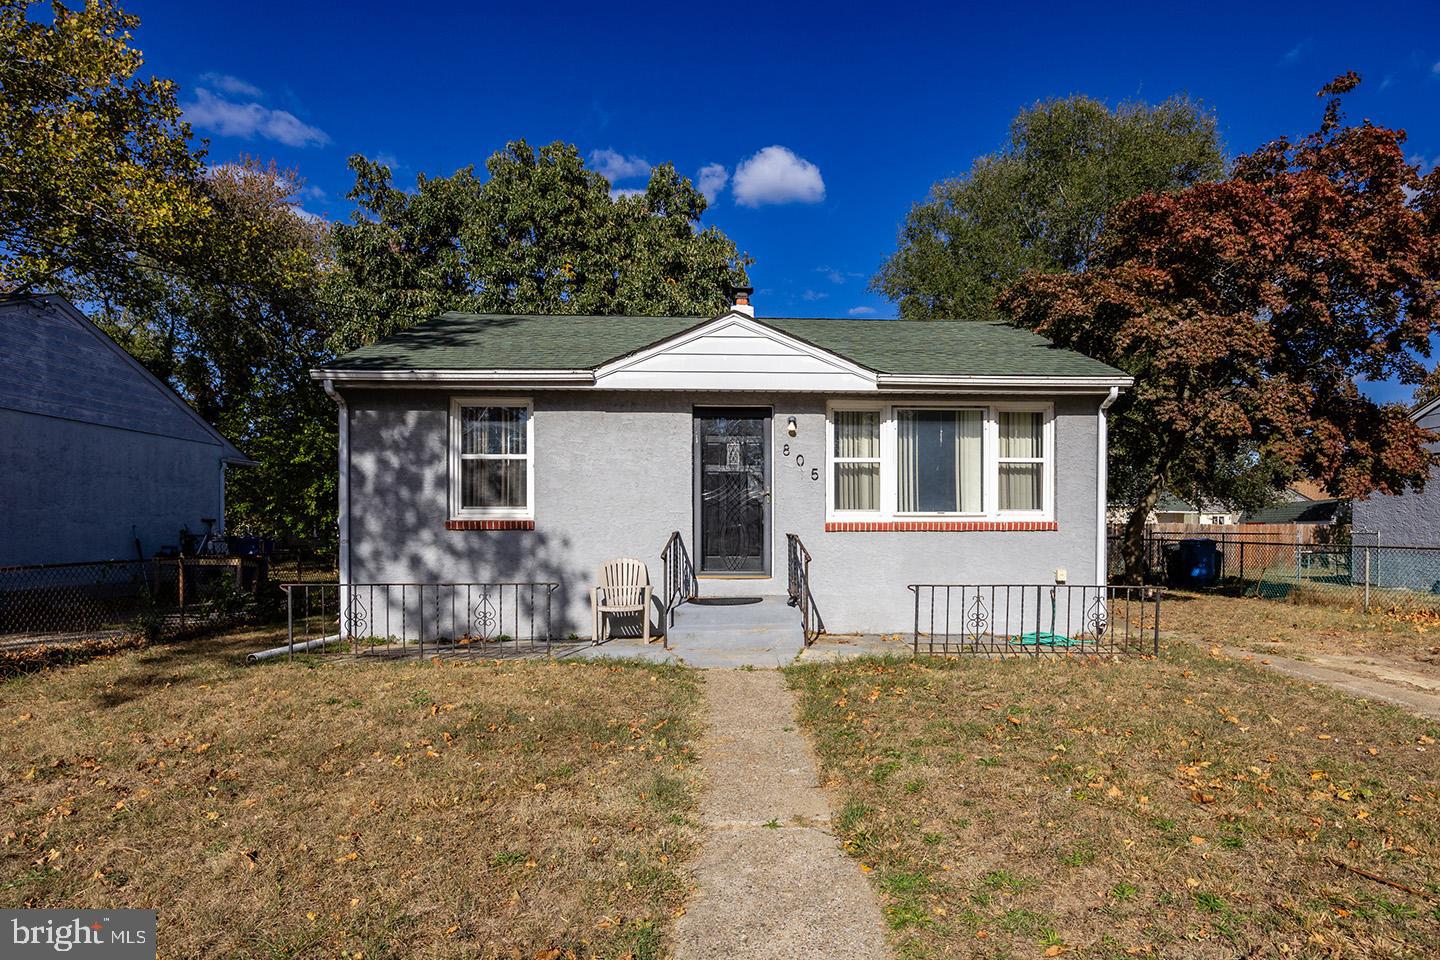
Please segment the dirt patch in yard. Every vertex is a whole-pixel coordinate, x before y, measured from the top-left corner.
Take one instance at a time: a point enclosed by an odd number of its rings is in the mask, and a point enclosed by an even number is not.
[[[1364,612],[1358,609],[1329,605],[1312,605],[1255,598],[1167,591],[1163,606],[1162,621],[1164,632],[1200,643],[1239,647],[1259,653],[1279,653],[1291,656],[1324,653],[1352,656],[1381,656],[1434,670],[1440,677],[1440,615],[1427,612]]]
[[[900,956],[1417,957],[1432,951],[1440,918],[1440,725],[1181,643],[1171,643],[1158,660],[863,661],[789,669],[840,811],[836,827],[883,897],[888,924]]]
[[[255,631],[125,654],[0,683],[0,721],[6,745],[0,766],[0,902],[16,906],[157,907],[163,956],[531,957],[555,950],[599,957],[657,957],[686,892],[683,865],[693,851],[697,774],[692,753],[700,699],[695,674],[678,667],[554,661],[495,664],[277,662],[251,668],[238,665],[242,653],[277,643],[275,631]]]

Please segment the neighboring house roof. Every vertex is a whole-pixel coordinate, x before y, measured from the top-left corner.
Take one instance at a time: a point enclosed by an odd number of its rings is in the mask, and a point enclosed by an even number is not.
[[[1322,500],[1298,500],[1274,505],[1245,516],[1241,522],[1248,523],[1273,524],[1331,524],[1335,519],[1337,511],[1342,502],[1338,499],[1324,499]]]
[[[160,380],[65,298],[54,294],[0,296],[0,311],[27,310],[30,315],[18,321],[24,329],[0,330],[5,349],[0,350],[0,406],[22,412],[200,441],[218,446],[221,460],[240,465],[255,465],[165,382]],[[46,325],[34,318],[41,313],[64,319]]]
[[[315,375],[322,378],[327,371],[390,372],[421,370],[590,371],[713,323],[730,320],[760,325],[880,375],[927,376],[1101,378],[1129,383],[1128,374],[1022,329],[990,321],[934,322],[839,319],[751,318],[729,313],[718,318],[499,315],[450,312],[340,357]]]
[[[1195,506],[1167,491],[1160,494],[1153,511],[1160,513],[1190,513],[1197,512]]]

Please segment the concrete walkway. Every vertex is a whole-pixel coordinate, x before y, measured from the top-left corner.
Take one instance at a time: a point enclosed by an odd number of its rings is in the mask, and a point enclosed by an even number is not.
[[[829,830],[830,811],[810,749],[795,725],[795,701],[777,670],[709,670],[704,676],[709,728],[698,749],[709,782],[700,809],[706,833],[694,871],[695,891],[676,927],[676,960],[768,960],[780,958],[878,960],[888,956],[881,909],[857,862],[846,856]]]
[[[1301,679],[1330,686],[1352,696],[1394,704],[1423,717],[1440,720],[1440,680],[1433,675],[1414,671],[1399,664],[1376,661],[1370,658],[1322,654],[1314,654],[1303,660],[1268,653],[1262,654],[1231,647],[1220,647],[1223,653],[1235,659],[1240,659]]]

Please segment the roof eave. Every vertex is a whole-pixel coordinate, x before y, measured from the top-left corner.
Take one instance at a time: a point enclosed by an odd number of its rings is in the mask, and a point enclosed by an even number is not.
[[[1107,392],[1111,389],[1127,389],[1133,386],[1135,378],[1128,376],[1006,375],[951,375],[929,374],[919,375],[882,373],[878,377],[878,389],[950,390],[962,389],[995,390],[999,389],[1042,390],[1049,392]]]
[[[310,375],[313,380],[355,385],[434,384],[455,385],[478,384],[559,384],[585,386],[594,384],[595,373],[588,369],[491,369],[487,370],[455,369],[319,369],[311,370]]]

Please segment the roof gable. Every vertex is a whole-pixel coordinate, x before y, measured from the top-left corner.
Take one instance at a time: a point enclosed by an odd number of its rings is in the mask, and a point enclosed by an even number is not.
[[[600,388],[635,389],[835,391],[874,391],[878,382],[875,373],[843,357],[792,336],[738,312],[731,312],[601,366],[595,372],[595,385]]]
[[[224,460],[250,462],[167,385],[158,379],[62,296],[20,296],[0,301],[0,406],[24,412],[214,445]]]

